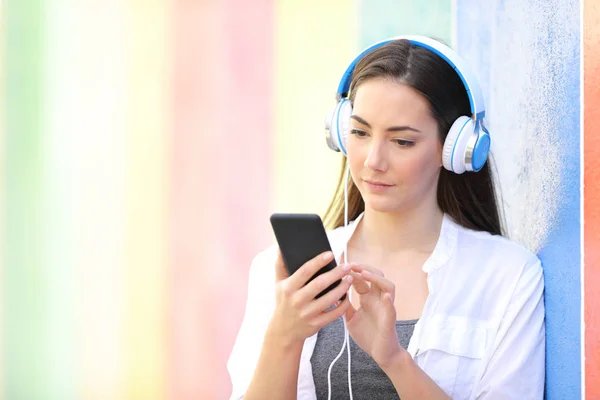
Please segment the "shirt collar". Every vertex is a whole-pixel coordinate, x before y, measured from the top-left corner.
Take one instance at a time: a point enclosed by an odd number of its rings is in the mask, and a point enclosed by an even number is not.
[[[426,273],[430,273],[438,269],[446,263],[450,258],[456,246],[458,235],[458,226],[446,212],[443,217],[439,238],[433,251],[429,258],[426,261],[423,266],[423,271]]]

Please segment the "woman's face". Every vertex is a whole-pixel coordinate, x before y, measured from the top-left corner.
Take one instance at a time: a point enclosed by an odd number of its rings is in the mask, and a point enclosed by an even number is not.
[[[411,210],[425,203],[437,204],[437,184],[442,161],[442,146],[439,139],[437,123],[431,113],[429,104],[425,97],[413,89],[390,79],[375,78],[364,82],[357,88],[354,100],[353,111],[347,143],[348,160],[352,177],[364,200],[366,207],[378,212],[395,213]]]

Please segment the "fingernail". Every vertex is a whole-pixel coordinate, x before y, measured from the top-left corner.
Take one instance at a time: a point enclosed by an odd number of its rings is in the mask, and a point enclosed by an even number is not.
[[[346,276],[345,278],[348,283],[352,283],[353,279],[354,278],[350,275]]]
[[[351,267],[349,264],[344,264],[341,266],[344,271],[346,272],[350,271]]]
[[[323,254],[323,259],[326,261],[330,259],[331,259],[332,255],[332,252],[329,251]]]

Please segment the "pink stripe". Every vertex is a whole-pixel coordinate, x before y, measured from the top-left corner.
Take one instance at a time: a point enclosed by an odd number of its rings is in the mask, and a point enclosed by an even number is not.
[[[217,334],[220,340],[216,349],[217,366],[224,365],[231,349],[240,324],[246,300],[248,268],[254,255],[265,247],[271,239],[268,219],[270,207],[272,166],[271,157],[272,124],[273,34],[273,0],[248,1],[244,0],[228,0],[229,13],[225,22],[225,30],[227,39],[225,90],[221,112],[222,130],[219,136],[220,147],[227,156],[219,159],[218,169],[223,190],[219,191],[222,215],[221,241],[226,246],[214,254],[216,263],[221,261],[226,268],[215,271],[216,297],[219,305],[228,305],[228,317],[215,318]],[[218,399],[230,394],[228,375],[220,375],[220,386],[227,389],[218,393]]]
[[[586,0],[584,4],[583,54],[584,72],[584,215],[584,268],[584,281],[585,291],[584,295],[585,327],[585,371],[586,399],[600,399],[600,293],[597,289],[600,285],[600,170],[600,132],[598,128],[600,121],[600,111],[598,107],[600,103],[600,51],[597,45],[600,41],[600,6],[597,1]]]
[[[209,384],[216,379],[213,369],[207,367],[211,357],[214,332],[210,330],[200,330],[202,326],[207,326],[213,306],[205,275],[208,264],[206,254],[208,249],[205,231],[207,210],[214,207],[211,197],[215,191],[207,189],[211,186],[208,173],[214,164],[213,153],[207,150],[214,146],[214,135],[218,128],[212,97],[217,90],[215,75],[219,68],[218,59],[218,36],[220,11],[216,2],[208,2],[179,0],[174,2],[173,40],[174,56],[174,92],[172,161],[171,224],[171,275],[168,299],[170,312],[168,317],[169,357],[168,398],[177,399],[214,398],[216,393]]]
[[[174,4],[174,129],[171,210],[171,263],[169,333],[170,360],[169,399],[226,398],[230,389],[225,364],[240,322],[244,306],[248,269],[252,256],[269,241],[268,222],[268,200],[270,196],[271,82],[272,1],[252,2],[237,1],[213,2],[176,0]]]

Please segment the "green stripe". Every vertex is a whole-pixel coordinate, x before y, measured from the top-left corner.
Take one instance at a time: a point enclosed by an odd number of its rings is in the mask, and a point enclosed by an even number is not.
[[[5,46],[5,108],[4,179],[4,242],[2,293],[3,317],[3,398],[8,400],[29,399],[44,399],[49,385],[44,373],[46,362],[46,349],[43,343],[45,320],[45,288],[42,259],[42,157],[41,153],[42,79],[43,56],[42,51],[42,0],[5,0]]]
[[[372,0],[359,2],[359,37],[361,49],[375,42],[389,37],[408,34],[418,34],[440,39],[451,45],[451,0],[429,0],[425,1],[407,0]]]

